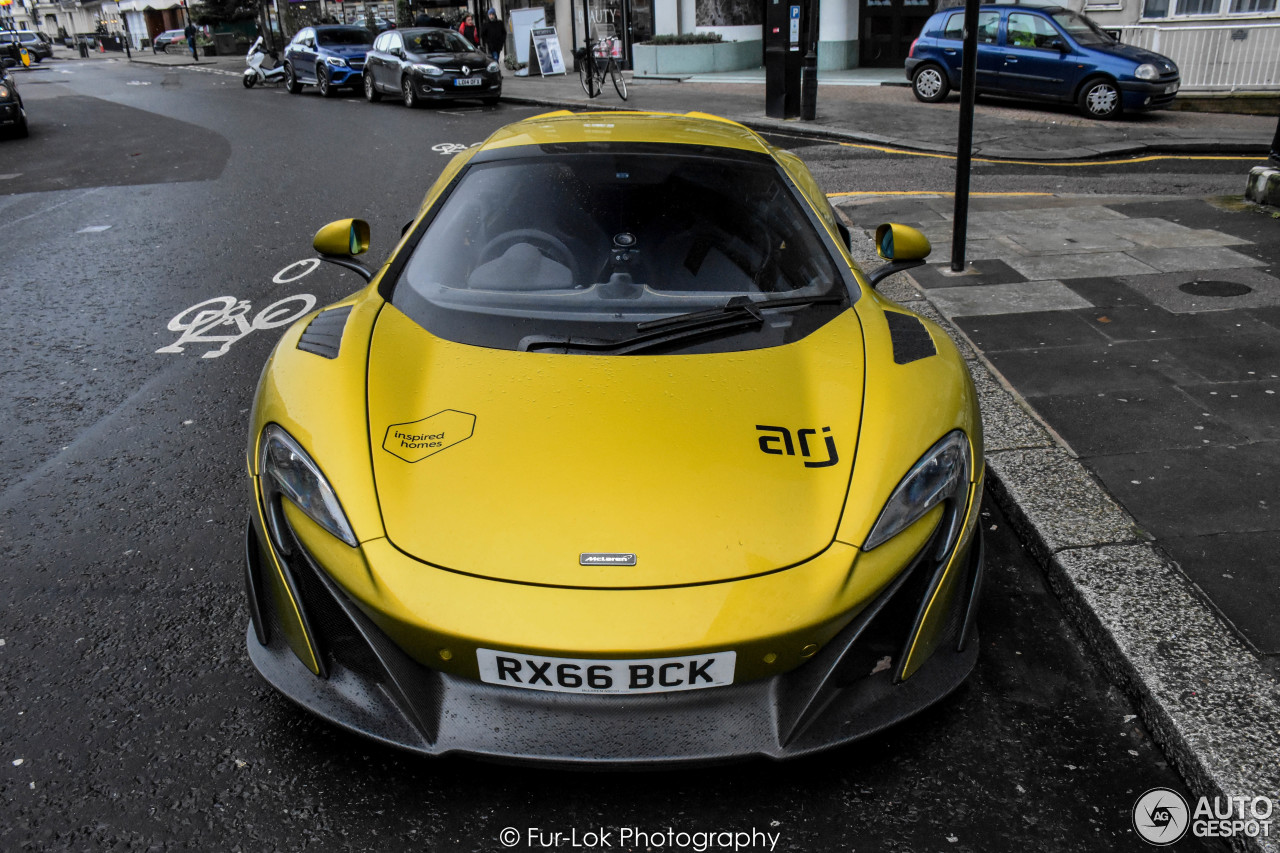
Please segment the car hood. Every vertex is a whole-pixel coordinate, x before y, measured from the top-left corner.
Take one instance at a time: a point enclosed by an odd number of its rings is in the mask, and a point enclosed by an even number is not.
[[[457,70],[464,64],[475,70],[484,70],[492,59],[477,52],[454,53],[448,52],[445,53],[432,53],[410,54],[410,61],[427,62],[449,70]]]
[[[864,360],[861,325],[851,309],[800,341],[775,348],[723,354],[603,356],[524,353],[447,342],[428,333],[390,305],[379,316],[370,342],[368,396],[372,463],[377,495],[388,538],[397,548],[427,563],[469,574],[520,582],[577,587],[648,587],[710,582],[776,571],[810,559],[832,543],[845,501],[861,416]],[[635,555],[629,560],[598,555]]]
[[[1119,56],[1139,64],[1146,63],[1154,64],[1162,74],[1177,72],[1177,65],[1169,58],[1149,50],[1131,45],[1116,44],[1105,47],[1097,47],[1091,48],[1113,56]]]
[[[341,45],[343,46],[322,47],[319,52],[323,55],[331,55],[343,58],[343,59],[364,58],[371,46],[367,45],[361,46],[357,45],[351,46]]]

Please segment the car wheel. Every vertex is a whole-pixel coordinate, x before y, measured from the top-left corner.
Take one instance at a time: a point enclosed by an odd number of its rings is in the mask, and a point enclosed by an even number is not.
[[[285,88],[291,94],[299,94],[302,90],[302,85],[298,80],[291,64],[285,64]]]
[[[934,64],[926,64],[918,68],[912,79],[912,89],[916,98],[922,102],[931,103],[939,102],[946,98],[950,91],[950,83],[942,68]]]
[[[1119,115],[1121,111],[1121,97],[1119,89],[1115,83],[1106,79],[1095,79],[1087,82],[1081,89],[1078,100],[1078,104],[1081,111],[1087,117],[1104,120],[1113,118]]]
[[[367,71],[363,76],[363,86],[366,99],[371,103],[380,101],[381,97],[381,93],[377,91],[373,78]]]
[[[500,99],[499,97],[487,97],[482,99],[482,103],[486,106],[495,106],[499,103]]]
[[[331,83],[326,67],[318,65],[316,70],[317,84],[318,90],[322,97],[331,98],[337,94],[337,88]]]
[[[401,89],[404,105],[408,108],[412,109],[418,107],[418,99],[411,79],[406,76],[402,81]]]
[[[20,114],[20,121],[14,128],[12,132],[12,137],[20,139],[29,137],[29,131],[25,112]]]

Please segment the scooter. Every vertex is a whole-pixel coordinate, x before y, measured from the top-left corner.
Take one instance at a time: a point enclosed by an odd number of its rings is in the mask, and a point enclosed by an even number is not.
[[[269,52],[263,50],[263,39],[260,35],[249,49],[246,59],[247,66],[242,79],[245,88],[252,88],[259,83],[276,82],[282,82],[285,78],[285,67],[280,63],[278,53],[274,50]],[[263,63],[269,55],[273,62],[273,67],[263,69]]]

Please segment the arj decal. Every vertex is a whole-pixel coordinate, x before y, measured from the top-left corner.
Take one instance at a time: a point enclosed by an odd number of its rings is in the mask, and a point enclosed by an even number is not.
[[[756,425],[756,429],[761,433],[758,437],[759,449],[766,454],[777,455],[795,456],[797,443],[799,448],[799,455],[806,460],[803,465],[808,468],[820,468],[834,466],[839,460],[834,437],[829,426],[820,429],[806,428],[797,430],[793,442],[792,431],[785,427],[768,425]],[[828,458],[824,461],[808,461],[811,456],[809,441],[811,436],[818,436],[820,433],[823,440]]]

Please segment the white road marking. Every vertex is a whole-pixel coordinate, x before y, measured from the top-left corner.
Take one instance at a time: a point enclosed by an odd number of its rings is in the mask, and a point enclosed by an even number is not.
[[[95,233],[102,232],[111,228],[111,225],[93,225],[81,229],[76,233]]]
[[[315,271],[320,265],[321,261],[317,258],[309,258],[294,262],[281,269],[272,279],[273,283],[284,284],[294,282]],[[302,269],[296,275],[285,275],[296,268]]]
[[[204,352],[202,358],[216,358],[226,353],[233,344],[253,331],[273,329],[290,323],[312,310],[317,302],[316,296],[309,294],[299,294],[281,299],[258,312],[251,320],[246,318],[252,306],[248,300],[238,300],[232,296],[215,297],[187,308],[172,318],[167,325],[168,330],[182,332],[180,338],[173,344],[157,349],[155,353],[183,353],[185,344],[222,344],[219,348]],[[286,307],[290,302],[301,302],[299,307]]]

